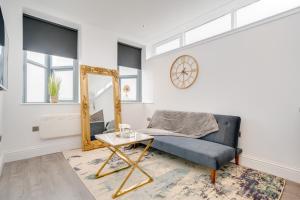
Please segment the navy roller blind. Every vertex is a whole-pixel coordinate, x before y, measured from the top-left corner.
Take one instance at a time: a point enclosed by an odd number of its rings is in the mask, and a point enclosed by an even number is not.
[[[46,54],[53,55],[70,58],[77,59],[77,51],[78,31],[74,29],[57,24],[41,19],[29,15],[23,14],[23,50],[27,50]]]
[[[141,69],[141,48],[134,47],[126,44],[120,43],[118,43],[118,66],[131,67],[129,68]]]
[[[5,46],[5,34],[4,19],[2,13],[2,11],[0,7],[0,44],[1,46]]]

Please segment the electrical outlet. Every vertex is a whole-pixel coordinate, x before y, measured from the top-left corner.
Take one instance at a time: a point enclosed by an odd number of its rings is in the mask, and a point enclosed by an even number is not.
[[[36,126],[32,127],[32,132],[38,132],[39,130],[39,126]]]

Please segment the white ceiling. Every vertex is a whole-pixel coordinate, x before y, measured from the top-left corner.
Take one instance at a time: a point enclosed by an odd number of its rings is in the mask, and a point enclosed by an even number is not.
[[[80,19],[85,22],[99,26],[99,27],[116,33],[122,37],[133,39],[136,41],[145,43],[155,37],[171,30],[181,25],[219,7],[233,0],[27,0],[26,2],[34,6],[46,8],[66,16],[74,17],[74,19]]]

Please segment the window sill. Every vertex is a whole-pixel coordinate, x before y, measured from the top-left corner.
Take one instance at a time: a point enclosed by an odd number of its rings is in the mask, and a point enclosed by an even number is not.
[[[121,104],[153,104],[153,102],[143,102],[139,101],[135,102],[134,101],[130,102],[131,101],[127,102],[126,101],[124,102],[121,101]]]
[[[142,102],[140,101],[121,101],[121,104],[142,104]]]
[[[63,102],[59,103],[21,103],[21,105],[80,105],[80,103],[74,102]]]

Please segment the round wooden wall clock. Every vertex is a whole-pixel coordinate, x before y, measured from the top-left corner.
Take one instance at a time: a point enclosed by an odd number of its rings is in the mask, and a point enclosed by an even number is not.
[[[178,57],[173,63],[170,70],[170,78],[174,86],[180,89],[184,89],[190,87],[196,80],[198,75],[199,69],[198,63],[197,63],[196,59],[191,56],[187,55],[183,55],[183,56]]]

